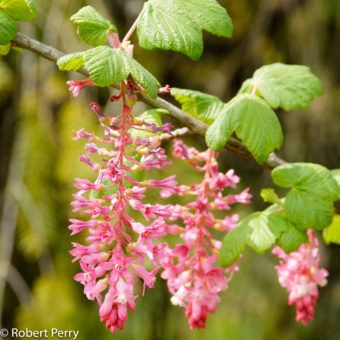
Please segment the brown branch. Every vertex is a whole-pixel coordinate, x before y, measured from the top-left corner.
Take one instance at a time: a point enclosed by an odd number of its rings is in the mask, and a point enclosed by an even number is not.
[[[204,136],[208,127],[207,125],[189,115],[171,103],[159,97],[154,100],[147,96],[142,95],[140,98],[143,102],[150,106],[158,108],[162,108],[168,111],[170,115],[189,128],[194,133]],[[21,33],[17,33],[16,37],[12,42],[13,45],[25,49],[29,50],[47,59],[55,62],[65,54],[50,46],[41,43]],[[229,150],[247,159],[253,159],[252,155],[240,141],[231,137],[225,147]],[[274,168],[287,162],[281,159],[273,152],[269,157],[267,161],[262,164],[269,168]],[[80,73],[87,75],[86,70],[81,70]]]

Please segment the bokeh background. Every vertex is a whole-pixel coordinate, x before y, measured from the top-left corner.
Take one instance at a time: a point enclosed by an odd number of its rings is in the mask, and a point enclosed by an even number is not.
[[[96,131],[96,121],[88,108],[88,103],[94,99],[104,105],[108,94],[107,90],[88,90],[76,99],[71,98],[64,81],[79,76],[59,73],[54,64],[26,51],[15,50],[0,60],[0,225],[1,229],[0,250],[0,310],[2,326],[36,329],[58,328],[80,330],[80,339],[153,339],[157,340],[208,339],[252,340],[267,339],[340,339],[340,246],[322,247],[323,263],[330,271],[329,285],[322,290],[314,321],[308,327],[295,324],[293,308],[288,308],[286,292],[279,287],[274,270],[275,260],[270,254],[260,256],[248,251],[240,262],[240,272],[236,274],[216,313],[210,316],[205,330],[189,331],[182,309],[171,305],[164,282],[159,278],[156,288],[148,291],[143,299],[138,299],[136,313],[130,313],[125,331],[112,336],[99,321],[97,304],[86,300],[81,287],[71,279],[78,269],[78,264],[71,264],[70,247],[71,238],[67,229],[73,181],[74,177],[91,176],[78,160],[83,144],[72,140],[72,131],[83,127]],[[279,154],[289,161],[318,162],[330,168],[340,168],[340,66],[340,0],[221,0],[233,19],[235,30],[233,39],[227,40],[205,35],[205,51],[202,59],[195,63],[181,55],[169,52],[149,52],[136,48],[136,58],[158,77],[163,84],[204,91],[228,100],[236,93],[243,80],[251,76],[255,69],[265,64],[277,62],[308,65],[321,78],[325,88],[325,95],[314,101],[309,110],[278,113],[285,132],[284,146]],[[35,22],[20,25],[22,32],[68,53],[86,48],[78,39],[74,28],[68,18],[82,6],[90,4],[116,23],[123,35],[141,10],[143,0],[38,0],[39,14]],[[260,188],[272,185],[269,171],[252,162],[243,160],[225,150],[221,155],[221,169],[234,168],[242,178],[242,187],[250,186],[254,195],[254,204],[239,212],[243,215],[264,207],[259,198]],[[171,171],[178,171],[180,181],[199,179],[180,164],[176,163]],[[190,143],[204,148],[203,138],[195,136],[185,138]]]

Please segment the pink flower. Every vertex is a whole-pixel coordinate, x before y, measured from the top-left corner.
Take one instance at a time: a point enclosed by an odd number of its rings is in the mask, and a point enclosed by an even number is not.
[[[236,214],[230,216],[226,216],[223,220],[221,224],[221,230],[225,232],[232,230],[235,227],[239,220],[239,216]]]
[[[92,190],[99,190],[101,189],[101,185],[96,183],[92,183],[91,181],[84,179],[77,178],[76,177],[74,186],[80,190],[85,190],[83,191]]]
[[[276,267],[277,273],[281,286],[287,290],[289,294],[289,305],[295,305],[296,309],[296,320],[304,324],[309,323],[313,318],[317,300],[319,296],[318,290],[318,286],[322,287],[327,284],[327,279],[328,274],[327,270],[320,268],[320,258],[317,238],[315,236],[312,230],[308,230],[309,243],[302,244],[298,250],[287,255],[281,248],[277,247],[273,248],[273,254],[277,256],[280,260],[279,264]]]
[[[68,81],[66,82],[69,87],[69,89],[72,93],[74,97],[77,97],[80,93],[83,88],[87,87],[94,86],[92,79],[88,78],[87,79],[81,80],[74,80]]]
[[[84,230],[85,229],[90,229],[95,227],[97,222],[94,220],[87,221],[83,221],[75,219],[70,219],[71,224],[72,223],[69,227],[69,228],[72,232],[71,236],[72,235],[76,234]]]
[[[165,198],[169,197],[175,193],[177,188],[176,187],[177,183],[175,179],[176,177],[176,175],[174,175],[162,180],[149,180],[148,182],[151,187],[156,188],[161,188],[161,197]]]
[[[99,164],[98,164],[94,162],[86,155],[81,155],[79,159],[82,162],[88,165],[95,171],[96,171],[100,168]]]
[[[105,296],[103,303],[100,307],[99,314],[102,322],[106,322],[106,327],[114,333],[118,328],[122,330],[127,319],[127,312],[129,308],[132,312],[135,308],[135,298],[136,298],[133,294],[133,286],[131,282],[125,282],[121,277],[119,280],[111,285],[108,292]]]
[[[148,271],[143,267],[139,265],[134,265],[133,267],[135,271],[136,274],[144,281],[144,285],[148,287],[149,288],[153,288],[156,280],[156,275],[159,269],[159,267],[155,267],[151,272]]]
[[[81,138],[82,138],[90,140],[94,139],[94,135],[91,133],[86,132],[84,129],[81,129],[77,131],[74,134],[74,138],[72,139],[77,140]]]

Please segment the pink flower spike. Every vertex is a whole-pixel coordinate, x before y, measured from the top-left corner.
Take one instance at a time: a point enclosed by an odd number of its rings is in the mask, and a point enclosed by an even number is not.
[[[280,285],[288,291],[289,297],[289,305],[295,305],[296,309],[296,320],[304,324],[309,323],[313,318],[317,300],[319,296],[318,290],[318,286],[322,287],[326,285],[328,273],[327,270],[320,268],[320,257],[319,253],[318,242],[312,230],[308,230],[309,243],[302,244],[298,250],[287,255],[281,248],[277,247],[273,248],[273,254],[277,256],[280,260],[279,264],[276,267]]]
[[[66,82],[69,87],[70,92],[72,93],[74,97],[77,97],[80,93],[83,88],[87,87],[94,86],[92,79],[88,78],[87,79],[81,80],[71,80]]]

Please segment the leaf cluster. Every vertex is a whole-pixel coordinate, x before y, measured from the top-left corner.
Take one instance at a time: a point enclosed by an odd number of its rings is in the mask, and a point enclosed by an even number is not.
[[[0,0],[0,55],[4,55],[8,53],[10,49],[10,41],[14,39],[17,32],[17,28],[16,21],[31,21],[35,17],[36,13],[36,7],[35,0]]]
[[[273,204],[262,212],[256,212],[243,219],[224,239],[220,254],[220,263],[224,266],[228,266],[237,260],[247,245],[257,252],[262,253],[277,245],[287,252],[295,251],[302,243],[307,242],[306,229],[322,230],[331,225],[333,217],[333,204],[339,198],[340,187],[335,178],[334,172],[330,171],[321,165],[309,163],[293,163],[280,166],[272,171],[273,182],[278,186],[289,190],[285,197],[279,198],[273,189],[266,189],[262,191],[262,199]],[[339,242],[339,228],[334,225],[326,229],[325,235],[326,241],[331,242],[335,239]],[[339,223],[336,219],[334,223]]]

